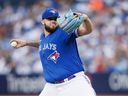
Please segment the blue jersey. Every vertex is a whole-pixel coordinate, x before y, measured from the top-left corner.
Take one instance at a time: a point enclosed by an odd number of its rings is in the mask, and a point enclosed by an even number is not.
[[[40,45],[39,49],[40,57],[43,67],[43,71],[44,77],[45,78],[47,82],[52,82],[50,83],[60,80],[62,80],[68,77],[73,74],[84,70],[82,64],[82,63],[79,56],[76,41],[76,37],[77,37],[75,33],[68,33],[63,31],[62,29],[58,28],[54,33],[50,34],[46,37],[45,37],[43,33],[40,38]]]

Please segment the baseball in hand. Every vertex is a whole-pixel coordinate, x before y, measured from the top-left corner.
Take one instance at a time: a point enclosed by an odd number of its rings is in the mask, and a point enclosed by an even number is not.
[[[12,41],[14,42],[11,42],[11,46],[16,47],[17,46],[17,42],[16,41]]]

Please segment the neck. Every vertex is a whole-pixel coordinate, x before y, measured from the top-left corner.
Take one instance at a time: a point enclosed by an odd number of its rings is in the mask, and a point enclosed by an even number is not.
[[[49,31],[48,33],[48,31],[44,29],[44,34],[46,38],[50,33]]]

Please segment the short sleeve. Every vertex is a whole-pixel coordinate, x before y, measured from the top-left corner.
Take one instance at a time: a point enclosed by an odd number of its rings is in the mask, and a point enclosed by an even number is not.
[[[73,31],[75,32],[67,33],[68,34],[65,41],[67,42],[71,42],[75,41],[78,36],[78,34],[77,30]]]

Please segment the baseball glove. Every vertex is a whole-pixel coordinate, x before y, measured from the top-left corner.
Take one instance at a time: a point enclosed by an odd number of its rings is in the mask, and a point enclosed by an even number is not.
[[[71,33],[69,32],[74,32],[80,25],[82,23],[84,19],[84,17],[83,16],[79,16],[72,12],[71,8],[65,15],[58,19],[58,20],[60,27],[61,28],[66,32]]]

